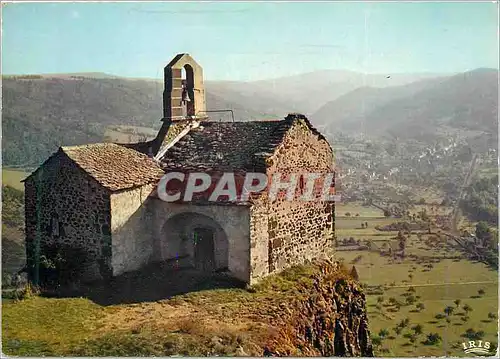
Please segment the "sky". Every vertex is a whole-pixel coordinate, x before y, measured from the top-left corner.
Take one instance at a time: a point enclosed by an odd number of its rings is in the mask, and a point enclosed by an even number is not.
[[[100,72],[129,77],[160,78],[164,66],[178,53],[188,53],[203,67],[205,80],[248,81],[280,77],[326,69],[350,70],[368,73],[410,73],[421,72],[444,73],[466,71],[481,67],[498,68],[498,4],[493,2],[452,3],[448,2],[264,2],[97,2],[89,3],[4,3],[2,10],[2,74],[70,73],[75,72]]]

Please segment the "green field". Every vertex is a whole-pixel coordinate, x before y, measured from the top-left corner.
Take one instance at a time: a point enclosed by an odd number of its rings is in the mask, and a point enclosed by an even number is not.
[[[336,204],[336,217],[346,217],[346,213],[349,213],[351,215],[348,217],[378,217],[383,218],[384,216],[383,211],[374,207],[370,206],[362,206],[358,204],[353,204],[349,203],[345,204],[344,203]]]
[[[498,272],[490,269],[481,263],[474,263],[462,258],[460,252],[446,245],[431,248],[423,242],[428,237],[424,233],[420,239],[413,233],[408,240],[405,259],[393,259],[387,256],[381,256],[378,252],[362,251],[338,251],[335,256],[350,265],[355,265],[361,282],[369,286],[367,298],[370,330],[373,337],[379,337],[379,332],[383,329],[388,329],[389,333],[382,340],[376,351],[378,356],[466,356],[458,345],[466,339],[462,336],[468,328],[484,332],[483,340],[497,343],[497,320],[488,319],[488,313],[498,313]],[[398,233],[375,231],[375,225],[385,224],[395,221],[394,219],[378,218],[370,216],[362,217],[362,213],[369,213],[364,207],[353,205],[337,208],[336,233],[338,239],[353,237],[360,240],[370,239],[374,241],[388,241]],[[442,314],[445,306],[457,307],[453,302],[460,299],[460,304],[449,318],[436,319],[435,315]],[[437,333],[443,338],[440,343],[433,345],[422,344],[429,333]],[[407,336],[412,332],[410,328],[418,324],[422,325],[423,331],[412,344]],[[410,287],[414,287],[416,302],[407,306],[404,296]],[[409,323],[399,335],[393,329],[405,318],[409,318]],[[472,308],[467,321],[463,321],[465,303]],[[389,305],[389,298],[393,298],[403,304],[397,311],[394,305]],[[360,217],[346,217],[342,215],[347,208],[352,213],[360,213]],[[416,303],[422,303],[425,308],[418,312],[416,308]],[[377,297],[382,297],[383,301],[377,309]],[[361,222],[368,222],[368,228],[362,229]],[[454,255],[459,259],[442,259]],[[477,294],[479,290],[485,291],[481,295]],[[410,258],[413,254],[418,258]]]
[[[144,140],[145,138],[150,139],[156,137],[157,130],[148,127],[130,126],[114,126],[110,126],[110,127],[106,129],[104,136],[106,142],[116,142],[121,143],[138,142]]]
[[[2,168],[2,185],[8,185],[19,190],[25,191],[24,190],[24,186],[22,182],[21,181],[25,179],[30,173],[23,170],[4,168]]]

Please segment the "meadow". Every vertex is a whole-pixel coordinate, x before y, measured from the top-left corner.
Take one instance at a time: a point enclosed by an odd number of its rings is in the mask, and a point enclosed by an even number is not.
[[[31,172],[25,171],[27,170],[18,169],[2,168],[2,185],[7,185],[19,190],[24,191],[24,185],[21,181],[25,179]]]
[[[355,266],[361,282],[366,285],[370,330],[376,344],[376,354],[380,356],[465,356],[460,343],[467,340],[465,332],[469,329],[480,333],[482,340],[497,344],[498,321],[490,315],[498,315],[498,272],[489,268],[482,263],[477,263],[464,259],[461,253],[443,240],[441,244],[430,246],[424,242],[430,235],[422,233],[418,236],[412,233],[408,238],[405,259],[394,259],[388,256],[381,256],[378,252],[357,250],[337,252],[336,258],[351,266]],[[396,236],[398,232],[382,232],[375,229],[376,225],[391,223],[398,220],[374,216],[372,210],[357,204],[337,205],[336,228],[337,238],[370,239],[374,241],[387,242]],[[433,345],[424,342],[430,333],[438,333],[442,340]],[[446,315],[444,311],[445,307],[453,307],[452,314]],[[359,217],[345,216],[345,212],[359,213]],[[361,228],[361,222],[368,223],[368,228]],[[419,325],[416,336],[414,328]],[[404,322],[404,328],[397,325]]]
[[[4,299],[2,311],[3,345],[8,352],[18,355],[148,355],[164,353],[197,355],[202,348],[212,347],[213,338],[220,338],[224,343],[218,353],[236,355],[237,349],[246,336],[255,334],[260,330],[257,322],[241,322],[237,314],[252,303],[248,292],[237,288],[199,291],[162,300],[130,304],[102,305],[85,298],[47,298],[35,296],[16,303]],[[460,343],[469,340],[471,333],[486,341],[497,344],[497,319],[491,316],[498,314],[498,272],[478,263],[464,259],[462,253],[444,240],[431,246],[426,241],[431,235],[423,233],[408,235],[405,259],[395,259],[375,251],[361,250],[337,251],[334,255],[335,259],[343,261],[348,267],[354,266],[365,289],[370,330],[377,356],[465,356]],[[352,204],[337,204],[336,233],[339,240],[352,237],[357,240],[371,240],[379,247],[394,240],[398,232],[380,231],[375,228],[401,220],[385,217],[379,209]],[[437,333],[442,339],[435,343],[425,342],[430,333]],[[214,315],[230,322],[220,329],[220,322],[211,321]],[[20,175],[8,170],[7,177],[11,180]]]

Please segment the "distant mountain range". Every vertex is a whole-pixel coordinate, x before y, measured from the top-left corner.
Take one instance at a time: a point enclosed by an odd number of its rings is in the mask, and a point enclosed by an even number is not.
[[[310,117],[313,123],[325,132],[332,133],[339,131],[355,133],[363,132],[375,136],[420,137],[435,133],[436,127],[450,127],[497,134],[498,100],[498,71],[493,69],[479,69],[461,74],[384,74],[366,75],[355,72],[328,70],[270,80],[252,82],[206,81],[208,110],[233,109],[236,121],[266,118],[282,118],[291,112],[301,112]],[[2,147],[4,165],[36,166],[61,145],[70,145],[103,141],[107,126],[127,125],[156,128],[160,125],[163,85],[159,80],[129,79],[100,73],[3,76]],[[213,120],[230,119],[227,114],[213,114]]]
[[[310,117],[313,122],[331,132],[342,131],[353,133],[366,133],[372,136],[390,136],[394,137],[424,139],[437,134],[439,129],[448,128],[487,133],[497,135],[498,103],[498,71],[493,69],[477,69],[472,71],[451,76],[433,78],[414,82],[406,85],[384,88],[361,87],[325,104]]]

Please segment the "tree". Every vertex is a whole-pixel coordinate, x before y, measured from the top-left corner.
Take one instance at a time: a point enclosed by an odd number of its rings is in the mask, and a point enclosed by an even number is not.
[[[422,303],[418,303],[416,306],[416,308],[419,312],[423,310],[424,308],[425,310],[425,305]]]
[[[379,296],[378,298],[377,296],[377,303],[383,303],[384,299],[384,297],[383,296]]]
[[[479,289],[478,291],[478,295],[482,296],[482,295],[486,294],[485,293],[484,289]]]
[[[495,316],[497,315],[491,312],[489,312],[488,315],[488,319],[492,320],[496,319],[497,316]]]
[[[414,326],[413,325],[412,329],[416,335],[419,335],[423,333],[423,326],[420,324],[418,324]]]
[[[472,307],[471,307],[467,304],[466,303],[463,307],[464,312],[465,310],[465,312],[467,316],[469,312],[473,311]]]
[[[416,298],[412,295],[410,295],[406,297],[406,303],[409,305],[411,305],[415,303],[416,302]]]
[[[395,331],[396,335],[400,335],[403,329],[403,327],[402,329],[399,325],[394,328],[394,333]]]
[[[458,309],[459,305],[460,307],[461,300],[459,299],[457,299],[454,301],[454,303]]]
[[[448,306],[443,310],[446,315],[449,316],[453,313],[454,309],[453,307],[449,306]]]
[[[442,340],[441,336],[437,333],[431,333],[427,335],[427,339],[425,342],[426,345],[433,345],[438,344]]]
[[[365,228],[368,228],[368,222],[365,222]]]
[[[345,215],[346,217],[350,217],[351,215],[351,213],[350,212],[346,212]]]
[[[362,221],[361,226],[361,228],[364,229],[365,227],[365,225]]]
[[[482,242],[480,243],[484,243],[489,241],[491,237],[491,232],[487,222],[481,221],[476,224],[475,235],[476,233],[476,238]]]

